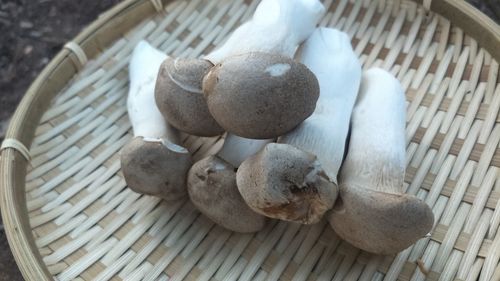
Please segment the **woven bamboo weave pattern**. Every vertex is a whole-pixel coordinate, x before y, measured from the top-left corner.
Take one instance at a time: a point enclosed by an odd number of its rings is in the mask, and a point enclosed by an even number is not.
[[[201,214],[187,201],[168,204],[156,198],[136,194],[127,188],[120,170],[119,151],[132,135],[126,109],[126,97],[128,89],[128,62],[134,45],[143,38],[169,55],[179,57],[200,57],[222,43],[231,31],[250,17],[259,1],[199,0],[164,3],[152,0],[150,4],[158,12],[130,30],[108,48],[81,66],[82,59],[74,58],[80,71],[55,98],[37,128],[30,152],[31,160],[26,178],[26,202],[35,243],[49,272],[59,280],[376,280],[500,280],[500,176],[500,87],[498,62],[472,38],[446,18],[430,12],[412,1],[324,0],[328,12],[319,25],[337,28],[348,33],[364,68],[379,66],[391,72],[402,82],[407,94],[407,172],[404,188],[430,205],[436,217],[436,224],[430,236],[423,238],[410,248],[393,257],[379,257],[361,251],[340,240],[325,221],[310,227],[272,220],[260,233],[242,235],[223,230]],[[201,138],[183,135],[183,143],[194,155],[195,160],[216,152],[223,142],[223,138]]]

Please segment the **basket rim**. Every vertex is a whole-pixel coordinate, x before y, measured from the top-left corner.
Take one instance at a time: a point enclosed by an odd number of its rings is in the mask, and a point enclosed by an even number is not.
[[[25,178],[28,162],[20,152],[11,148],[5,148],[0,153],[0,207],[8,242],[17,264],[25,280],[53,280],[35,245],[29,221],[25,197]],[[42,115],[52,98],[47,99],[47,92],[42,89],[51,86],[57,88],[59,85],[52,86],[54,82],[54,75],[61,71],[62,66],[73,68],[71,72],[66,75],[70,78],[79,71],[73,63],[75,56],[70,50],[63,48],[42,71],[30,86],[15,112],[4,139],[16,139],[29,148],[34,137],[34,132]],[[500,62],[500,30],[500,26],[480,11],[463,0],[432,0],[430,10],[448,19],[452,19],[455,24],[477,41],[479,45],[489,51],[493,58]],[[108,30],[121,21],[129,20],[134,23],[139,22],[141,18],[135,18],[131,20],[127,17],[140,9],[147,15],[154,14],[157,8],[155,2],[151,0],[125,0],[102,14],[75,37],[72,41],[81,46],[90,59],[95,57],[100,48],[109,46],[119,35],[115,34],[113,38],[97,38],[99,31]],[[411,0],[422,5],[430,1],[422,0]],[[174,0],[162,0],[163,5]],[[63,87],[70,79],[64,79]]]

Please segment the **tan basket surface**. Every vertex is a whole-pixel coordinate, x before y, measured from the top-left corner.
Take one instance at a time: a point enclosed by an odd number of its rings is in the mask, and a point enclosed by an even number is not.
[[[407,172],[405,183],[408,193],[416,195],[432,207],[437,222],[431,234],[397,256],[381,257],[362,252],[339,239],[325,221],[308,227],[273,220],[260,233],[243,235],[224,230],[199,213],[189,202],[166,203],[152,197],[136,194],[127,188],[120,171],[118,152],[132,134],[125,106],[128,83],[127,65],[131,50],[140,39],[145,39],[171,56],[198,57],[221,43],[233,29],[249,18],[259,1],[204,0],[163,2],[128,0],[106,13],[61,52],[35,82],[15,115],[7,136],[29,146],[30,162],[14,149],[4,149],[0,166],[2,213],[12,250],[26,279],[97,280],[289,280],[500,280],[500,182],[499,178],[500,156],[500,85],[499,80],[500,28],[461,1],[423,1],[439,15],[412,1],[324,0],[329,11],[320,24],[342,29],[351,36],[354,48],[365,68],[376,66],[383,67],[398,77],[407,91]],[[222,138],[200,138],[184,135],[183,142],[194,154],[195,160],[214,152],[222,145]]]

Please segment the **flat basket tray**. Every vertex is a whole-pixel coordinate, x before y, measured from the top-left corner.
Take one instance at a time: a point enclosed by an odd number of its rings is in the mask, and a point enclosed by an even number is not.
[[[26,280],[317,280],[500,280],[500,182],[499,178],[500,158],[500,85],[499,81],[500,27],[463,1],[448,0],[416,1],[324,0],[328,12],[320,24],[344,30],[351,36],[354,48],[365,68],[379,66],[393,73],[403,83],[407,97],[407,170],[405,188],[431,206],[436,217],[436,223],[431,234],[396,256],[377,256],[358,250],[340,239],[324,221],[308,227],[273,220],[260,233],[243,235],[224,230],[199,213],[188,201],[169,204],[152,197],[139,195],[127,188],[120,171],[119,150],[131,136],[131,128],[125,108],[128,88],[127,66],[131,50],[143,38],[170,55],[182,57],[199,57],[221,44],[232,30],[250,17],[259,0],[192,0],[166,1],[126,0],[103,15],[64,48],[34,82],[13,117],[1,155],[0,174],[2,214],[11,249]],[[199,138],[185,135],[182,140],[197,160],[216,151],[223,142],[222,138]]]

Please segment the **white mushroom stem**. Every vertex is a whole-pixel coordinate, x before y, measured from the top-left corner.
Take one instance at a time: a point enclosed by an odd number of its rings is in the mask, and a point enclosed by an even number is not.
[[[361,93],[353,114],[351,135],[348,154],[343,166],[340,179],[341,183],[358,184],[374,190],[387,193],[398,194],[404,193],[403,185],[405,170],[405,158],[406,154],[405,147],[405,127],[406,123],[405,97],[404,92],[398,80],[382,69],[372,68],[364,73],[360,93]]]
[[[343,158],[346,140],[348,133],[351,114],[359,89],[361,78],[361,65],[352,48],[349,37],[343,32],[329,28],[318,28],[300,48],[297,55],[300,61],[308,67],[317,77],[320,87],[320,95],[314,113],[293,131],[279,138],[278,142],[292,145],[317,156],[325,172],[332,181],[337,183],[337,175]]]
[[[132,54],[129,66],[130,85],[127,102],[127,108],[133,131],[135,137],[141,137],[146,141],[156,142],[160,141],[175,148],[175,144],[178,140],[178,132],[168,124],[159,110],[156,104],[154,96],[154,89],[159,69],[161,64],[167,57],[167,55],[153,47],[144,41],[140,41],[135,48]]]
[[[262,149],[268,143],[272,142],[272,140],[260,140],[243,138],[232,134],[228,134],[225,139],[223,146],[217,155],[219,157],[226,161],[235,167],[239,167],[242,162]]]
[[[325,12],[324,6],[317,0],[264,0],[258,5],[251,20],[245,23],[234,31],[226,42],[222,46],[206,56],[205,58],[215,64],[219,63],[226,58],[235,55],[258,51],[262,52],[277,53],[291,57],[293,56],[299,44],[309,37],[316,27],[317,24]],[[260,140],[248,139],[228,134],[221,150],[217,155],[237,167],[248,157],[255,154],[267,144],[274,140]]]
[[[230,56],[252,52],[258,52],[277,53],[291,57],[293,56],[298,45],[303,41],[308,38],[325,12],[324,6],[317,0],[263,0],[258,6],[251,20],[245,23],[235,30],[223,46],[206,56],[205,58],[215,64]]]

